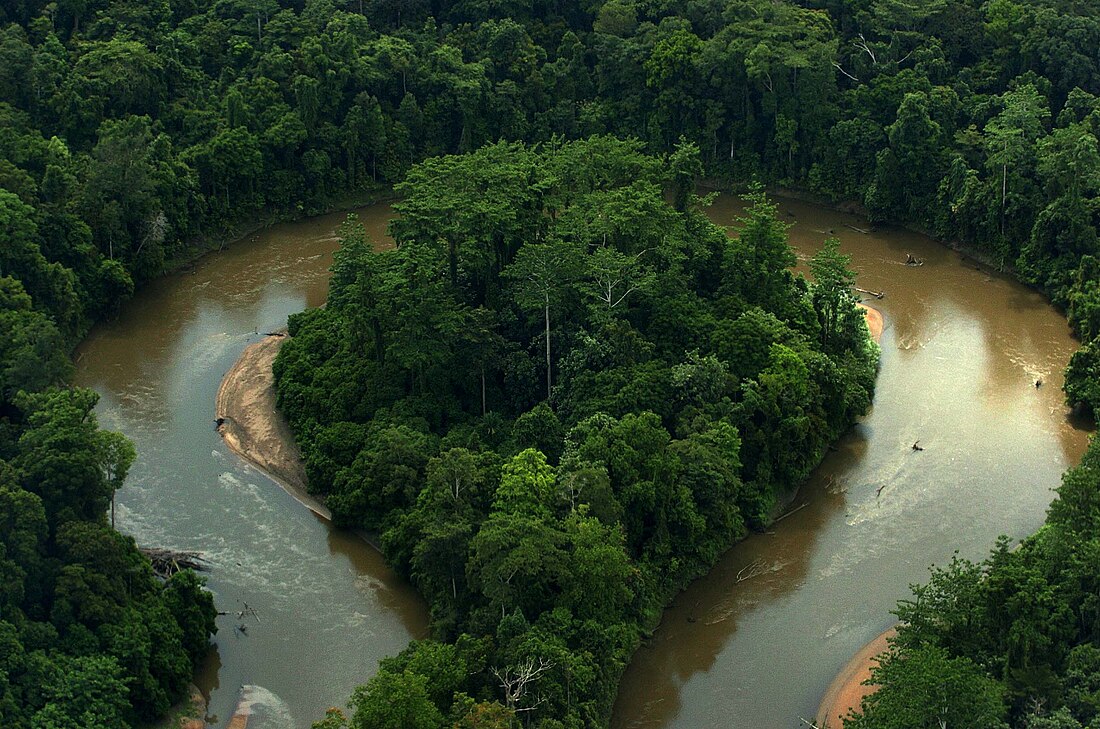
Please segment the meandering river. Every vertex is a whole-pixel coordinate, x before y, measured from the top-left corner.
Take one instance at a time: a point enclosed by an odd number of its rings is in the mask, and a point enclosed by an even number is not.
[[[854,217],[799,202],[780,202],[800,259],[808,258],[831,229],[851,256],[862,288],[886,293],[875,305],[887,315],[874,410],[842,440],[791,504],[800,510],[731,550],[713,571],[680,596],[628,670],[615,712],[615,727],[798,727],[800,717],[811,717],[826,686],[848,657],[890,622],[888,612],[910,583],[926,578],[928,564],[946,562],[954,551],[979,559],[1001,532],[1021,537],[1037,529],[1062,471],[1080,458],[1088,435],[1067,418],[1061,400],[1061,372],[1075,346],[1065,321],[1040,296],[919,235],[897,230],[866,234],[845,226],[867,227]],[[118,526],[141,544],[204,551],[212,566],[208,581],[221,611],[215,653],[199,677],[217,726],[224,726],[242,694],[256,702],[250,729],[306,727],[374,673],[379,660],[427,633],[425,605],[358,537],[334,530],[227,450],[213,428],[215,394],[222,376],[249,342],[284,324],[288,314],[323,302],[341,214],[274,226],[141,291],[115,321],[96,328],[77,352],[78,383],[100,392],[100,423],[133,438],[140,455],[118,497]],[[378,241],[392,209],[382,203],[357,212]],[[739,202],[722,197],[710,211],[716,222],[730,224]],[[907,252],[925,261],[923,267],[904,266]]]

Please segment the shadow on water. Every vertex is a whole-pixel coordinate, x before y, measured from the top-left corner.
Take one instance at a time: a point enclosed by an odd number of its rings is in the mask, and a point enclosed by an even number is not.
[[[381,608],[391,612],[402,620],[404,629],[412,639],[427,638],[429,633],[424,615],[424,602],[412,585],[399,577],[385,561],[379,551],[373,548],[363,549],[363,537],[355,533],[330,527],[327,532],[329,552],[333,557],[345,560],[350,570],[357,575],[356,582],[357,589],[370,593]],[[316,519],[323,522],[322,518],[315,514]]]
[[[766,532],[753,534],[730,550],[710,573],[695,581],[669,606],[655,635],[639,650],[624,676],[624,688],[641,682],[651,699],[633,707],[634,695],[628,690],[622,691],[617,705],[615,727],[639,727],[662,726],[681,713],[683,697],[679,688],[696,673],[707,673],[716,667],[720,655],[738,630],[739,624],[757,611],[783,599],[806,580],[820,527],[843,512],[848,485],[843,481],[846,468],[866,451],[867,441],[862,428],[856,427],[837,442],[834,451],[794,496],[784,516]]]

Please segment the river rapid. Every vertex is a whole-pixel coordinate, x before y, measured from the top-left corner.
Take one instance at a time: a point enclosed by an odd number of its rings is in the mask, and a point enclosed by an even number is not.
[[[614,727],[798,727],[800,717],[811,718],[823,690],[848,657],[890,622],[889,611],[911,583],[926,578],[928,564],[946,562],[956,548],[964,557],[981,558],[1001,532],[1021,538],[1038,528],[1062,471],[1081,457],[1088,433],[1068,419],[1061,398],[1062,370],[1075,346],[1065,321],[1040,296],[922,236],[897,230],[865,234],[845,226],[868,227],[854,217],[796,201],[779,201],[800,260],[808,259],[832,229],[859,273],[859,287],[887,293],[873,304],[887,315],[874,410],[844,437],[791,503],[800,510],[730,550],[713,571],[679,596],[626,672],[613,720]],[[96,327],[77,352],[77,383],[100,392],[99,422],[132,438],[139,456],[117,500],[117,525],[141,544],[203,551],[211,563],[209,583],[221,611],[215,651],[198,677],[216,726],[224,726],[241,696],[255,703],[250,729],[307,727],[374,673],[379,660],[427,633],[426,607],[359,537],[333,529],[226,449],[213,427],[214,398],[222,376],[249,342],[285,324],[287,315],[324,302],[340,214],[273,226],[141,291],[115,321]],[[384,202],[356,211],[375,240],[382,241],[392,210]],[[709,211],[716,223],[730,225],[741,203],[724,196]],[[907,252],[925,261],[923,267],[904,266]]]

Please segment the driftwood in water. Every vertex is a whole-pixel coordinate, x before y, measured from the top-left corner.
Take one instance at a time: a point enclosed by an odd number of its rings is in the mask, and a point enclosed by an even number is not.
[[[865,229],[846,223],[845,222],[845,226],[862,234],[869,235],[872,231]]]
[[[924,449],[923,447],[919,446],[919,440],[918,440],[913,443],[912,448],[913,451],[923,451]]]
[[[141,553],[150,559],[154,573],[159,577],[166,580],[175,574],[185,569],[191,569],[197,571],[204,571],[208,569],[205,559],[197,552],[172,550],[161,548],[144,548],[138,548]]]
[[[272,337],[285,337],[287,333],[283,332],[265,332],[263,336]]]
[[[742,568],[737,574],[736,581],[738,583],[751,579],[766,573],[769,571],[765,562],[760,559],[756,559],[751,563]]]
[[[773,524],[777,523],[808,506],[809,502],[807,501],[795,508],[790,510],[783,514],[772,522]]]
[[[856,287],[852,287],[855,291],[875,297],[877,299],[881,299],[885,296],[885,292],[877,292]]]
[[[904,265],[911,266],[921,266],[924,264],[923,260],[915,257],[911,254],[907,252],[907,259]]]

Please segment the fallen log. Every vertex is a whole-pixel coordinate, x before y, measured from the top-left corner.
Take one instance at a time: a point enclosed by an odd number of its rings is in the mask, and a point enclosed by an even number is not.
[[[205,560],[199,552],[173,550],[162,548],[153,548],[139,547],[139,551],[148,558],[152,564],[154,574],[161,578],[166,580],[175,574],[185,569],[191,569],[197,571],[205,571],[209,569]]]
[[[875,297],[877,299],[881,299],[885,296],[885,292],[877,292],[856,287],[852,287],[855,291]]]
[[[810,502],[808,501],[803,503],[797,507],[786,512],[772,522],[773,524],[777,523],[808,506]]]
[[[845,226],[862,234],[869,235],[871,231],[846,223],[845,222]]]

